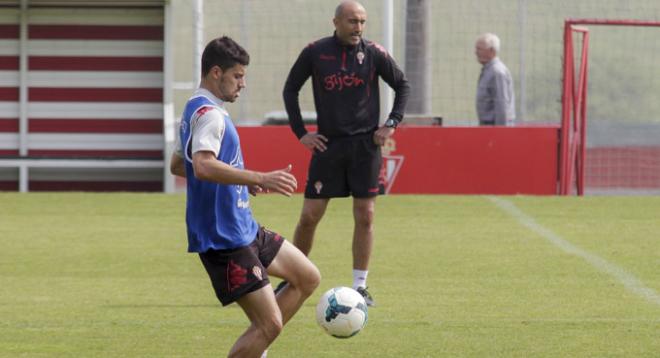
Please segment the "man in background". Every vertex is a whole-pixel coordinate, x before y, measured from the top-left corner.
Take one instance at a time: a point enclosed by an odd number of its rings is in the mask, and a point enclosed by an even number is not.
[[[515,120],[515,105],[514,86],[511,74],[503,62],[497,57],[500,49],[500,40],[495,34],[489,33],[484,33],[477,38],[475,45],[475,52],[478,62],[483,65],[478,83],[476,97],[476,109],[480,125],[512,125]]]

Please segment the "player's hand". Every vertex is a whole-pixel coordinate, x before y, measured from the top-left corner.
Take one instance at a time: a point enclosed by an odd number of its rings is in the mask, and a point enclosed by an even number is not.
[[[253,196],[255,196],[258,194],[263,193],[267,193],[270,191],[266,189],[265,189],[258,185],[248,186],[249,193]]]
[[[308,133],[304,135],[304,136],[300,138],[300,142],[311,151],[317,150],[321,152],[325,151],[327,148],[326,144],[328,140],[325,136],[314,132],[315,133]]]
[[[388,138],[394,134],[395,130],[396,129],[388,127],[382,126],[374,133],[373,139],[376,145],[383,146]]]
[[[286,196],[291,196],[297,187],[297,180],[291,173],[292,166],[289,164],[286,168],[266,173],[264,173],[263,177],[263,181],[260,187],[265,190],[270,191],[276,192]]]

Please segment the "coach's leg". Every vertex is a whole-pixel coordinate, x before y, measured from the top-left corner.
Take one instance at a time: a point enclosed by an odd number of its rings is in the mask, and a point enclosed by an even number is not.
[[[247,315],[251,323],[247,330],[242,334],[231,349],[229,353],[228,357],[260,357],[270,344],[275,340],[282,330],[283,324],[283,319],[271,286],[267,285],[238,299],[237,302]]]
[[[319,284],[321,279],[319,271],[313,263],[298,249],[287,241],[284,241],[276,257],[267,268],[268,274],[282,278],[289,283],[282,290],[278,292],[276,299],[282,315],[282,320],[285,325],[290,319],[299,309],[304,301],[312,294]]]
[[[312,248],[316,227],[322,218],[326,210],[329,200],[330,199],[313,199],[305,198],[300,218],[294,233],[293,244],[304,254],[308,256]]]
[[[372,250],[373,242],[373,226],[376,196],[370,198],[354,198],[353,203],[353,213],[355,222],[352,248],[353,252],[353,268],[356,270],[368,270],[369,262]]]

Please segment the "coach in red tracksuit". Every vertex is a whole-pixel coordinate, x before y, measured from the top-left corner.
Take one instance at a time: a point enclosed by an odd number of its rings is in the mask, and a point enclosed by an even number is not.
[[[380,45],[362,38],[367,16],[366,11],[362,5],[353,1],[344,1],[336,8],[334,20],[335,31],[333,36],[323,38],[307,46],[301,53],[291,69],[282,94],[292,130],[304,146],[313,152],[309,169],[302,212],[294,236],[294,244],[306,255],[311,251],[315,229],[322,218],[331,198],[353,196],[353,213],[355,222],[353,240],[353,288],[362,294],[369,305],[374,305],[373,299],[366,289],[369,260],[372,248],[375,199],[378,194],[378,178],[382,159],[380,148],[393,133],[402,119],[410,88],[404,75],[390,55]],[[307,132],[304,126],[298,99],[300,89],[310,76],[312,80],[314,100],[317,114],[318,132]],[[393,107],[383,126],[379,126],[379,78],[383,79],[395,92]],[[277,291],[285,288],[287,283],[282,283]]]

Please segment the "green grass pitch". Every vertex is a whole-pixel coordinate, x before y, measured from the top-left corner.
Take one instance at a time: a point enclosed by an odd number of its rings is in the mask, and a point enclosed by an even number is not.
[[[352,217],[350,199],[333,200],[318,231],[311,257],[323,274],[322,284],[269,350],[271,357],[657,357],[660,347],[660,197],[515,197],[459,196],[386,196],[378,199],[376,218],[376,240],[368,284],[378,306],[369,310],[369,321],[363,332],[345,341],[326,336],[315,323],[314,308],[320,295],[330,287],[351,284],[351,257]],[[186,253],[183,195],[145,194],[0,194],[0,357],[223,357],[248,322],[236,304],[222,309],[214,296],[207,277],[196,255]],[[291,239],[303,198],[266,195],[251,199],[254,212],[260,223]],[[602,261],[590,261],[546,237],[550,235]],[[525,217],[505,211],[498,202],[513,204]],[[645,296],[631,287],[636,283],[652,294]],[[620,271],[627,273],[623,280],[615,274]]]

